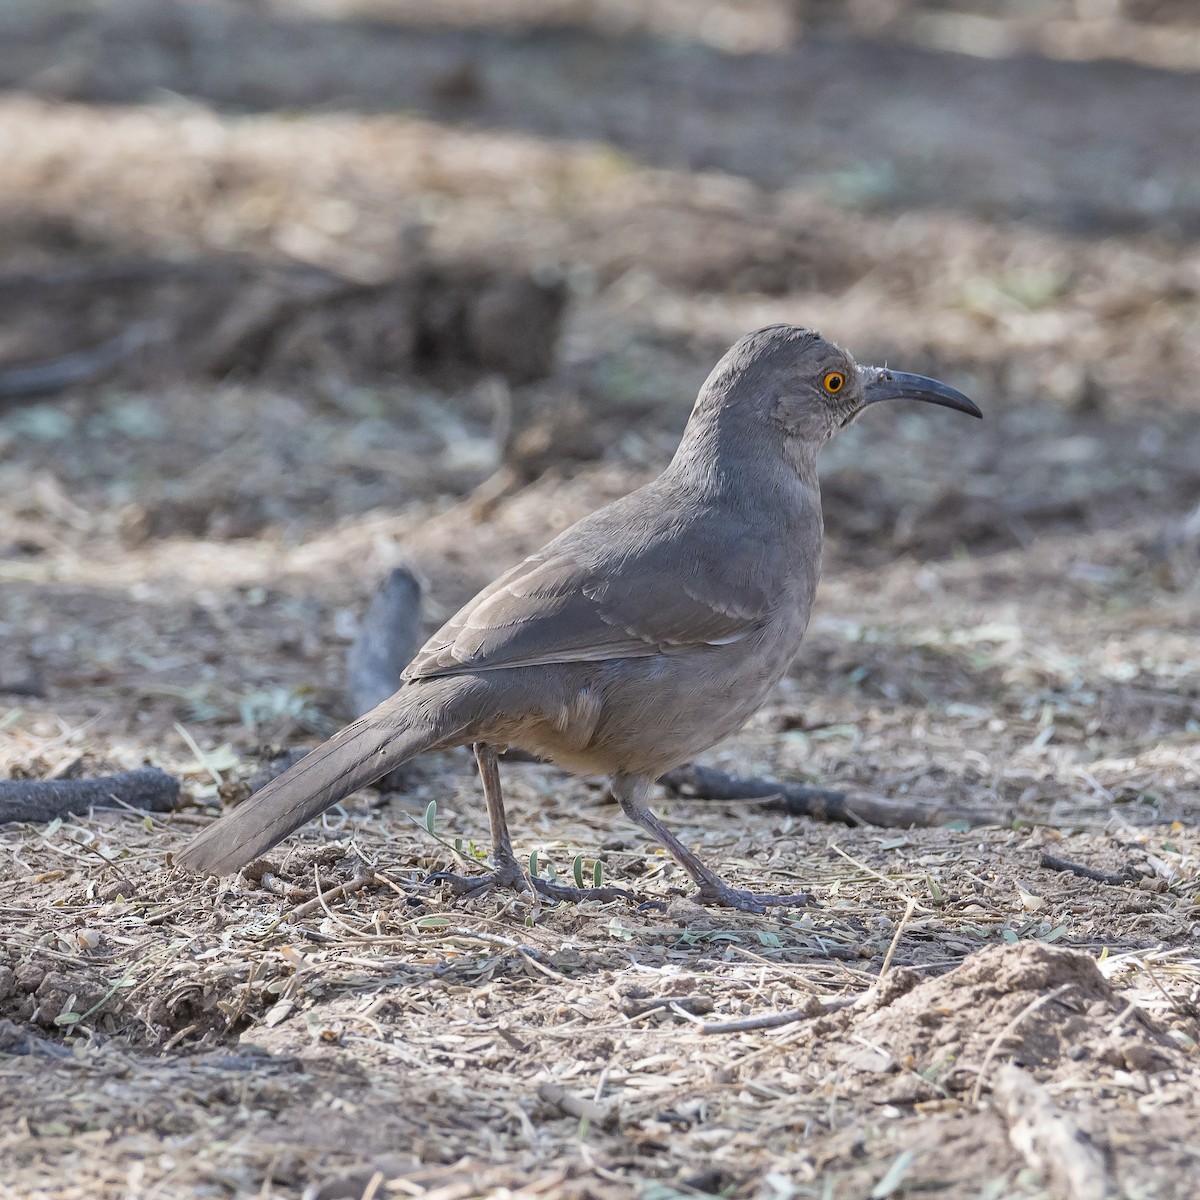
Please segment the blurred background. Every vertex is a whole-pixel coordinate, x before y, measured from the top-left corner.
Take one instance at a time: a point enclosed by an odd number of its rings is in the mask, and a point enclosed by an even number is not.
[[[917,603],[943,603],[926,565],[960,563],[968,616],[1097,643],[1086,617],[1158,602],[1193,612],[1200,495],[1200,18],[1184,0],[687,0],[99,0],[76,4],[7,0],[0,15],[0,690],[24,711],[10,765],[29,765],[40,742],[86,719],[108,754],[144,754],[180,717],[247,741],[336,724],[343,653],[359,607],[389,565],[405,555],[430,579],[430,623],[563,524],[647,478],[669,458],[697,388],[719,353],[742,332],[775,320],[812,325],[868,361],[936,374],[976,397],[988,413],[982,425],[900,407],[872,414],[830,448],[823,463],[831,576],[866,606],[847,630],[826,613],[802,662],[816,686],[894,702],[910,695],[914,671],[940,678],[957,659],[914,664],[912,646],[876,661],[855,629],[888,620],[869,606],[888,580]],[[1151,716],[1173,728],[1182,711],[1152,688]],[[1192,678],[1194,644],[1163,667],[1171,680]],[[1135,654],[1120,671],[1151,678],[1162,664]]]

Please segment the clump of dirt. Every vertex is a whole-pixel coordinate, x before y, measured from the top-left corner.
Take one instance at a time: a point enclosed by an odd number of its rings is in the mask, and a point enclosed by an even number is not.
[[[0,962],[0,1017],[10,1016],[19,1023],[31,1023],[45,1029],[62,1031],[78,1021],[81,1013],[101,1005],[107,990],[103,977],[98,971],[85,966],[63,965],[48,957],[35,956],[10,963]]]
[[[1179,1064],[1179,1050],[1141,1013],[1126,1021],[1119,1041],[1114,1035],[1125,1007],[1088,954],[1033,941],[984,949],[947,974],[917,984],[914,973],[903,971],[886,985],[873,1011],[851,1010],[829,1023],[842,1037],[832,1056],[852,1073],[877,1074],[889,1070],[905,1072],[902,1090],[942,1094],[970,1089],[990,1065],[1009,1060],[1051,1077],[1080,1075],[1088,1061],[1129,1070],[1155,1071]]]

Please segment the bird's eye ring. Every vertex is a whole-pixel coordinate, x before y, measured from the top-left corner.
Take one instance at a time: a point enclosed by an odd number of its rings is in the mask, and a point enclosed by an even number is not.
[[[834,394],[840,391],[843,387],[845,382],[845,378],[843,374],[839,372],[830,372],[823,378],[823,386],[828,393]]]

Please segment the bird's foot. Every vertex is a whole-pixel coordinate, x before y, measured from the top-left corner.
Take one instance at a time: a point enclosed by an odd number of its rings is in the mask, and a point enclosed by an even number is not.
[[[733,887],[719,880],[706,883],[698,887],[695,897],[700,903],[731,908],[741,911],[760,914],[770,907],[804,907],[813,903],[813,896],[804,893],[786,896],[771,894],[760,894]]]
[[[529,880],[517,862],[503,862],[493,870],[481,876],[464,876],[448,871],[433,872],[425,880],[425,884],[446,883],[456,897],[477,897],[496,889],[530,893],[534,892]]]
[[[626,900],[635,904],[639,903],[638,897],[625,889],[613,886],[591,887],[572,887],[535,876],[530,879],[533,886],[542,897],[557,901],[563,900],[577,903],[586,900],[598,900],[602,902],[611,902],[617,900]]]

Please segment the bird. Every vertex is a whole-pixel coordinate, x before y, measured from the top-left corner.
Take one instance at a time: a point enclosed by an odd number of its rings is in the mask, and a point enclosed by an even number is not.
[[[512,847],[501,789],[499,754],[512,747],[585,775],[605,775],[626,817],[659,842],[691,876],[698,902],[754,913],[810,902],[810,896],[751,892],[729,885],[678,838],[648,806],[655,779],[734,733],[765,702],[791,664],[806,630],[820,577],[823,521],[816,460],[823,445],[875,403],[910,398],[982,417],[975,402],[935,378],[858,364],[849,353],[811,329],[778,323],[745,335],[723,355],[702,385],[674,457],[654,480],[585,517],[496,579],[431,636],[403,672],[400,689],[196,836],[173,860],[186,869],[217,876],[237,872],[326,809],[420,753],[471,745],[477,763],[492,835],[491,873],[470,879],[446,875],[460,893],[503,887],[561,899],[611,898],[613,889],[573,888],[524,873]]]

